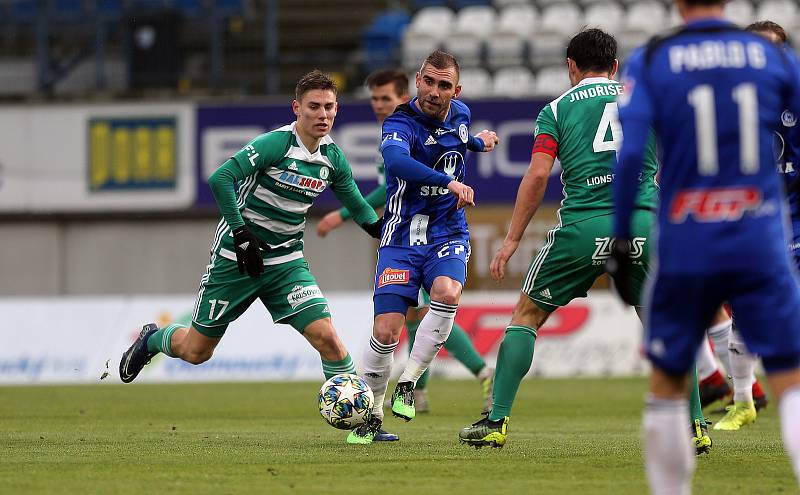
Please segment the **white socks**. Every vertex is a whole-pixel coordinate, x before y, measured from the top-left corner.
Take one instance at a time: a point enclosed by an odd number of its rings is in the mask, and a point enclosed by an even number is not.
[[[800,385],[796,385],[786,390],[780,400],[779,405],[779,411],[784,448],[789,456],[797,479],[798,484],[800,484]]]
[[[363,378],[373,391],[374,398],[373,409],[373,416],[383,419],[383,405],[388,383],[392,368],[394,351],[398,344],[397,342],[390,344],[382,344],[373,337],[371,337],[368,346],[365,348],[362,360],[363,366]]]
[[[720,360],[726,371],[722,374],[731,373],[731,365],[729,355],[729,341],[732,330],[732,320],[726,320],[728,321],[711,326],[707,331],[707,333],[714,343],[714,352]]]
[[[718,368],[715,358],[708,339],[704,337],[697,354],[696,363],[699,381],[701,381],[712,375]]]
[[[410,381],[415,384],[419,378],[427,369],[449,336],[452,329],[457,308],[456,304],[448,304],[432,300],[430,304],[430,309],[420,323],[408,362],[397,383]]]
[[[734,396],[734,402],[753,402],[752,388],[754,381],[754,371],[757,358],[747,350],[741,335],[737,330],[731,333],[730,342],[730,362],[731,366],[729,370],[733,380]]]
[[[689,432],[690,421],[688,399],[670,400],[648,396],[643,419],[643,444],[645,451],[646,472],[652,495],[688,495],[691,491],[691,480],[695,465],[695,455]]]

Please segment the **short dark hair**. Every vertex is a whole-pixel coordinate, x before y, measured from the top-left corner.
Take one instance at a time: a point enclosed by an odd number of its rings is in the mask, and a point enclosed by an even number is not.
[[[430,65],[437,69],[446,69],[454,67],[456,71],[456,77],[460,76],[460,68],[457,60],[455,56],[447,52],[437,49],[427,57],[421,66],[420,73],[426,65]]]
[[[402,97],[408,93],[409,83],[409,78],[404,72],[398,69],[382,69],[374,72],[368,75],[365,82],[368,88],[372,89],[379,86],[383,86],[392,83],[398,97]]]
[[[299,79],[295,89],[295,99],[299,101],[301,100],[305,93],[311,90],[329,90],[336,94],[338,93],[338,89],[334,80],[328,75],[317,69],[315,69],[304,75]]]
[[[787,43],[787,35],[783,27],[772,21],[764,20],[762,21],[758,21],[751,24],[746,27],[746,31],[758,33],[761,32],[770,32],[776,35],[782,43]]]
[[[574,36],[573,36],[568,45],[566,57],[574,61],[580,71],[586,71],[607,72],[613,70],[614,65],[617,55],[617,41],[613,36],[599,29],[592,28],[583,30]]]

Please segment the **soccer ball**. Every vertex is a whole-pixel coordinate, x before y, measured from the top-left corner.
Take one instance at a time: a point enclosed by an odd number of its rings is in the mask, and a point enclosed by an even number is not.
[[[332,377],[323,384],[319,392],[318,399],[319,410],[322,417],[333,427],[347,430],[352,429],[365,422],[370,416],[374,401],[373,392],[364,380],[356,375],[350,374],[339,374]]]

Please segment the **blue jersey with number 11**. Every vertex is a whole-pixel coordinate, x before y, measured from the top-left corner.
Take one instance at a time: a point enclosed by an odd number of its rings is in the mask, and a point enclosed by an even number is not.
[[[662,156],[658,246],[660,273],[707,273],[741,270],[759,270],[786,261],[786,238],[781,181],[775,171],[773,138],[785,109],[800,115],[800,80],[795,57],[756,34],[746,32],[721,19],[706,19],[693,22],[669,35],[655,39],[632,55],[623,82],[626,86],[625,97],[619,100],[619,115],[625,139],[620,155],[615,184],[617,203],[618,235],[625,235],[636,186],[635,176],[642,161],[631,158],[643,150],[650,125],[655,129]]]
[[[395,176],[387,162],[386,171],[387,196],[381,246],[415,246],[435,244],[452,239],[468,239],[469,233],[463,208],[457,208],[457,199],[446,187],[411,182]],[[400,146],[409,152],[412,158],[456,180],[463,182],[465,173],[465,158],[469,139],[470,111],[465,104],[457,100],[451,100],[449,112],[443,122],[425,115],[418,109],[415,98],[401,106],[383,122],[381,152],[391,146]]]

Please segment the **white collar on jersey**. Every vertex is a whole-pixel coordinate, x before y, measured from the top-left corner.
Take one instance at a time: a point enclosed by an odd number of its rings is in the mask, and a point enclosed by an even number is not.
[[[298,146],[291,146],[287,151],[285,155],[286,158],[299,159],[307,162],[329,167],[332,170],[336,169],[327,157],[321,153],[321,146],[335,143],[329,135],[324,136],[320,142],[320,147],[312,154],[305,146],[296,131],[296,120],[288,127],[294,135]]]

